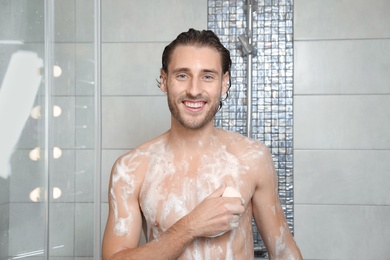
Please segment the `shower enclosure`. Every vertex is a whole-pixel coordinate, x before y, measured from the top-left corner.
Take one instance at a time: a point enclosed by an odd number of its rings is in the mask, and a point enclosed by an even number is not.
[[[14,0],[0,0],[0,78],[2,82],[0,93],[1,106],[0,191],[0,259],[54,259],[66,257],[73,259],[80,257],[87,259],[99,254],[100,246],[100,131],[100,94],[98,66],[99,62],[99,1],[87,0],[82,1]],[[26,104],[31,106],[26,110]]]
[[[279,194],[289,225],[293,231],[292,111],[293,71],[292,21],[293,1],[286,0],[230,1],[211,0],[200,2],[191,0],[175,1],[175,5],[167,5],[165,1],[91,0],[0,0],[0,255],[0,259],[98,259],[100,255],[100,241],[107,211],[107,185],[110,167],[118,156],[169,128],[170,118],[165,97],[155,85],[155,80],[158,76],[162,48],[180,32],[192,26],[199,29],[207,27],[215,32],[230,51],[234,65],[232,71],[232,87],[228,100],[216,117],[215,125],[263,141],[272,152],[278,173]],[[256,229],[254,233],[255,250],[259,257],[265,254],[264,246]],[[253,27],[250,36],[247,30],[249,14],[253,14]],[[254,47],[256,54],[244,46],[247,39],[249,47]],[[247,9],[250,2],[254,10]]]

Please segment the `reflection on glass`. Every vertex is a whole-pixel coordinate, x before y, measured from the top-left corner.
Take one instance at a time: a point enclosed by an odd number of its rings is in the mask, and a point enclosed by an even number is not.
[[[11,173],[11,169],[10,158],[18,142],[35,101],[42,78],[39,72],[43,65],[43,61],[36,52],[28,51],[18,51],[13,53],[3,79],[0,89],[0,121],[2,124],[0,139],[0,177],[6,179]]]
[[[31,201],[36,202],[40,201],[41,193],[41,188],[38,187],[36,188],[30,192],[30,196],[29,196]]]
[[[60,77],[62,74],[62,70],[60,66],[56,65],[54,65],[53,68],[53,76],[56,78]]]
[[[33,202],[39,202],[41,198],[42,190],[40,187],[37,187],[31,191],[29,195],[30,200]],[[58,199],[60,198],[62,194],[62,190],[58,187],[54,187],[52,193],[53,200],[54,199]]]
[[[40,147],[37,147],[35,148],[29,152],[29,156],[32,161],[38,161],[40,158]]]
[[[57,199],[61,197],[62,192],[60,188],[56,187],[54,187],[53,190],[53,199]]]
[[[54,147],[53,150],[53,158],[56,159],[60,158],[62,155],[62,150],[58,147]]]
[[[53,108],[53,116],[55,117],[59,117],[61,115],[62,111],[61,107],[60,107],[56,105],[54,105]]]
[[[30,113],[30,116],[34,119],[40,119],[41,117],[41,107],[42,106],[38,105],[34,107],[33,108]]]

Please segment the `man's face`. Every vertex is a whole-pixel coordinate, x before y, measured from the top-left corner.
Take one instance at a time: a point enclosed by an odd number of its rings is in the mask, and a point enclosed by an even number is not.
[[[228,74],[222,75],[222,68],[220,54],[215,50],[209,47],[181,46],[177,46],[173,52],[168,68],[168,74],[161,73],[162,80],[161,89],[168,94],[168,104],[173,118],[183,126],[189,129],[199,129],[212,122],[213,118],[218,110],[221,97],[227,90]]]

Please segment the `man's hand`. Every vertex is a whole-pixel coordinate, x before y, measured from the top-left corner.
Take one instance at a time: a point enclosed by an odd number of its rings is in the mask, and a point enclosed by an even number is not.
[[[202,201],[191,213],[187,215],[186,221],[190,228],[194,233],[196,237],[216,237],[239,226],[241,214],[245,211],[245,207],[243,206],[242,199],[238,197],[221,197],[226,187],[226,184],[225,183]]]

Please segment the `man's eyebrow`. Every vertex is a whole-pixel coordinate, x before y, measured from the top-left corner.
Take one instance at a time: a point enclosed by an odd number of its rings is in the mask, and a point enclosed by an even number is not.
[[[177,68],[172,71],[172,73],[177,74],[175,73],[188,72],[191,70],[188,68],[183,67],[181,68]]]
[[[184,67],[180,68],[177,68],[172,71],[172,73],[177,74],[175,73],[188,72],[192,71],[188,68]],[[201,72],[204,73],[210,73],[217,74],[218,76],[218,71],[213,69],[202,69]]]
[[[218,76],[218,71],[213,69],[202,69],[202,72],[205,73],[210,73],[217,74]]]

